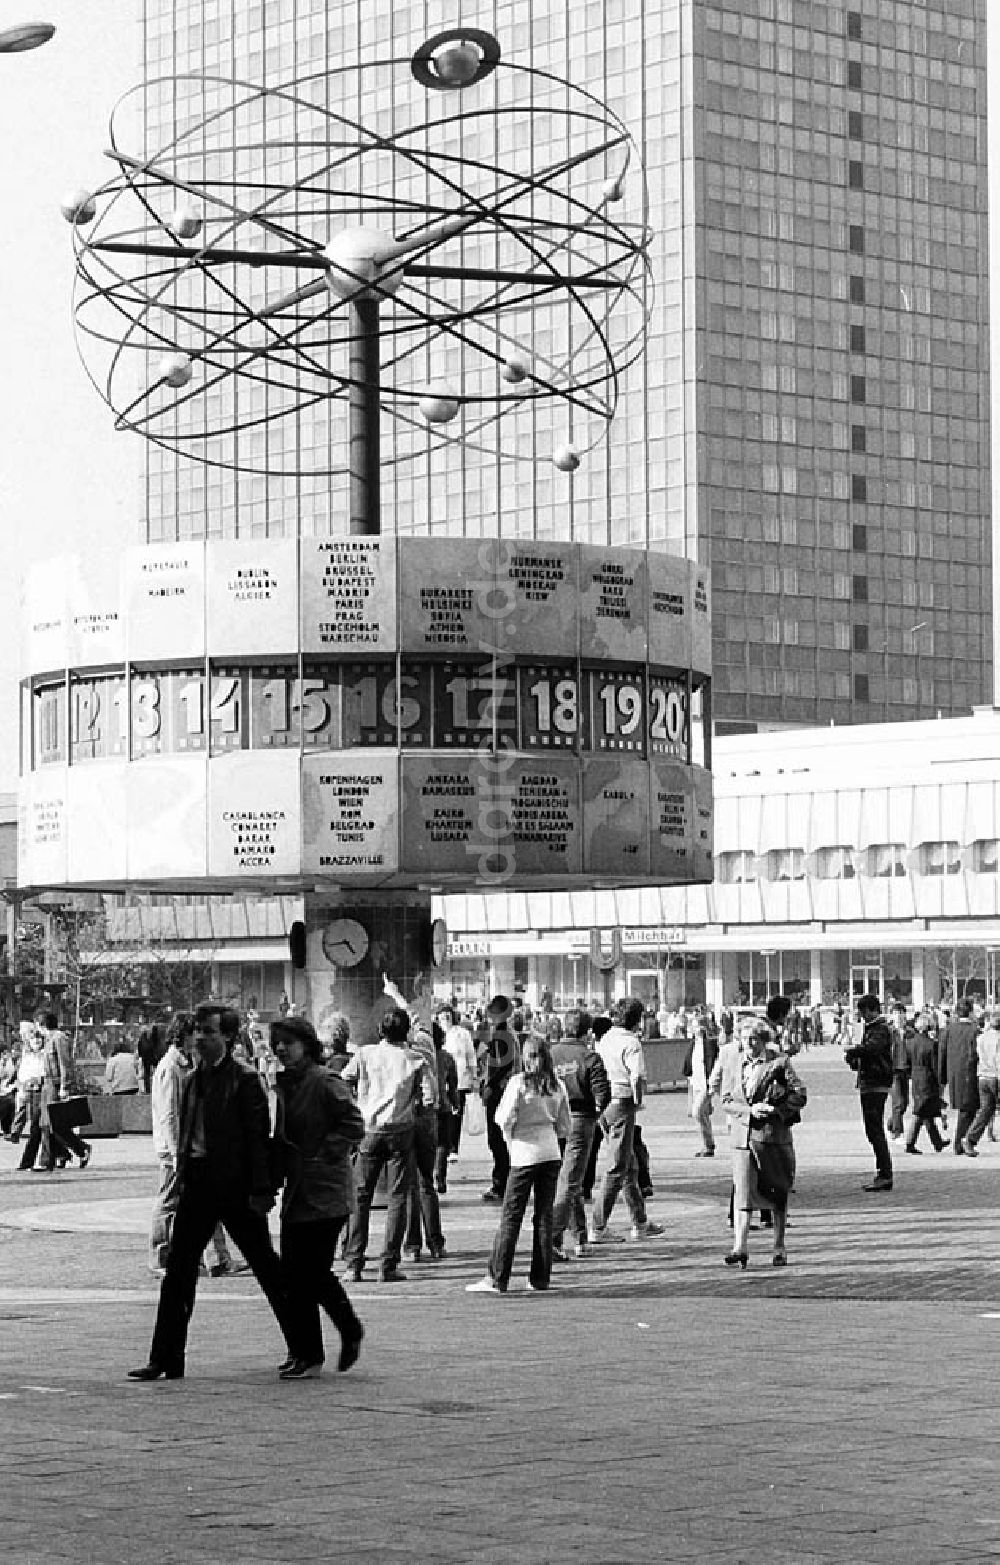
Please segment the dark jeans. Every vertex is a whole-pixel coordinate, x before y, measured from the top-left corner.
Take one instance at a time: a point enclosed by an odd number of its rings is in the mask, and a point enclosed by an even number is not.
[[[357,1210],[351,1219],[343,1256],[350,1266],[363,1265],[368,1245],[371,1204],[383,1167],[388,1169],[388,1207],[381,1264],[385,1268],[396,1268],[400,1259],[407,1219],[407,1199],[410,1181],[410,1154],[414,1137],[413,1126],[407,1126],[389,1131],[375,1131],[366,1134],[359,1147],[356,1160]]]
[[[887,1090],[865,1091],[860,1094],[865,1133],[874,1153],[876,1164],[876,1175],[889,1180],[894,1176],[884,1123],[885,1106],[888,1095]]]
[[[561,1164],[556,1160],[510,1169],[500,1216],[500,1225],[493,1244],[488,1272],[501,1291],[506,1291],[511,1273],[515,1251],[529,1197],[534,1191],[532,1254],[529,1275],[530,1281],[536,1288],[545,1289],[549,1286],[552,1260],[553,1205]]]
[[[362,1334],[361,1324],[341,1283],[332,1269],[339,1235],[347,1219],[340,1217],[324,1220],[282,1223],[281,1231],[281,1263],[299,1354],[311,1364],[323,1362],[324,1354],[320,1309],[325,1311],[344,1340],[357,1340]]]
[[[408,1207],[408,1223],[404,1245],[409,1250],[418,1252],[421,1248],[421,1221],[429,1250],[434,1251],[444,1247],[444,1239],[441,1231],[440,1208],[434,1185],[436,1156],[438,1148],[437,1110],[430,1108],[418,1112],[415,1118],[410,1164]]]
[[[450,1116],[450,1131],[447,1149],[447,1153],[457,1155],[460,1149],[461,1134],[464,1116],[465,1103],[469,1095],[469,1090],[458,1089],[457,1095],[459,1106],[459,1113]]]
[[[955,1152],[959,1154],[962,1150],[962,1143],[969,1131],[976,1117],[971,1110],[961,1108],[956,1111],[953,1146]]]
[[[43,1135],[42,1109],[42,1088],[39,1086],[25,1093],[24,1098],[25,1120],[28,1132],[27,1141],[19,1165],[21,1171],[33,1168]],[[48,1150],[46,1146],[46,1160]]]
[[[600,1146],[603,1140],[603,1133],[599,1125],[595,1123],[595,1130],[583,1183],[582,1191],[584,1200],[589,1201],[592,1197],[594,1187],[596,1180],[596,1170]]]
[[[911,1148],[915,1146],[922,1126],[926,1126],[931,1143],[936,1151],[940,1151],[946,1144],[939,1131],[936,1121],[936,1116],[929,1114],[912,1117],[910,1132],[906,1144]]]
[[[250,1209],[246,1197],[216,1184],[201,1160],[190,1160],[184,1168],[183,1183],[171,1234],[149,1360],[163,1366],[183,1364],[189,1323],[193,1312],[201,1258],[217,1224],[221,1221],[243,1254],[269,1302],[283,1334],[290,1356],[301,1356],[295,1337],[295,1322],[289,1304],[279,1259],[272,1246],[266,1218]]]
[[[553,1216],[553,1241],[561,1245],[565,1228],[570,1225],[577,1242],[586,1242],[587,1222],[582,1190],[596,1128],[595,1119],[574,1111],[569,1135],[566,1141],[555,1197]]]
[[[978,1081],[980,1104],[979,1109],[967,1133],[967,1139],[973,1146],[978,1142],[987,1128],[997,1108],[998,1098],[998,1081],[996,1077],[986,1078],[981,1077]]]
[[[489,1148],[493,1161],[491,1184],[493,1191],[499,1195],[504,1195],[510,1168],[510,1161],[508,1147],[502,1133],[496,1124],[495,1116],[502,1094],[502,1086],[499,1092],[491,1093],[484,1098],[484,1108],[486,1119],[486,1131]]]
[[[13,1090],[5,1093],[0,1093],[0,1133],[6,1135],[10,1133],[14,1118],[16,1095]]]
[[[460,1116],[455,1115],[449,1110],[437,1110],[437,1144],[434,1163],[434,1178],[436,1189],[443,1191],[447,1183],[447,1170],[448,1158],[454,1146],[455,1124],[460,1124]]]
[[[891,1135],[898,1136],[904,1133],[904,1115],[908,1107],[910,1074],[909,1070],[894,1070],[891,1094],[891,1107],[889,1129]]]

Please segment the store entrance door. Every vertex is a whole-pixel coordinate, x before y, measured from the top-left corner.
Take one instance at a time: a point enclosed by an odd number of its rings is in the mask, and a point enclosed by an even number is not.
[[[851,971],[851,1000],[853,1009],[862,995],[869,993],[877,994],[881,1003],[883,999],[883,978],[881,966],[869,965],[853,965]]]

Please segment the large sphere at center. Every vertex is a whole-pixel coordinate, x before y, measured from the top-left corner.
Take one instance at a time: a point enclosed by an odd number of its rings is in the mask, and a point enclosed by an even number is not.
[[[402,280],[402,264],[395,241],[391,236],[369,226],[359,226],[343,230],[332,238],[323,252],[329,266],[327,281],[332,292],[345,299],[370,296],[374,291],[370,285],[378,284],[378,293],[395,293]],[[396,261],[396,270],[390,269]]]

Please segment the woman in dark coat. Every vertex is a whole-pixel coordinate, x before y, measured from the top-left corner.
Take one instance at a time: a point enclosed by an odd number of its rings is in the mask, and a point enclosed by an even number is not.
[[[282,1069],[278,1078],[275,1146],[280,1162],[277,1182],[285,1183],[281,1212],[281,1258],[299,1356],[291,1356],[278,1370],[281,1379],[302,1379],[321,1371],[324,1361],[320,1307],[331,1319],[342,1337],[338,1369],[345,1372],[357,1360],[364,1331],[344,1289],[332,1269],[338,1237],[350,1211],[353,1185],[350,1152],[363,1137],[364,1121],[346,1083],[320,1064],[323,1048],[311,1024],[305,1018],[288,1016],[271,1024],[271,1043]]]
[[[946,1144],[940,1133],[936,1121],[942,1111],[940,1083],[937,1071],[937,1044],[931,1033],[930,1018],[924,1013],[916,1018],[911,1047],[911,1088],[913,1107],[913,1118],[905,1146],[905,1152],[920,1155],[916,1144],[922,1125],[926,1127],[935,1151],[941,1152]]]

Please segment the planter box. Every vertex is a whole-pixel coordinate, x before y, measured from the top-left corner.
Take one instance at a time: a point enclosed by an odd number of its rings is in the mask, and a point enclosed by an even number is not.
[[[152,1128],[151,1117],[151,1096],[141,1093],[136,1095],[121,1096],[116,1100],[121,1106],[121,1129],[124,1134],[140,1134],[151,1135]]]
[[[82,1128],[82,1134],[88,1139],[117,1137],[122,1131],[122,1099],[94,1094],[89,1096],[92,1125]]]

